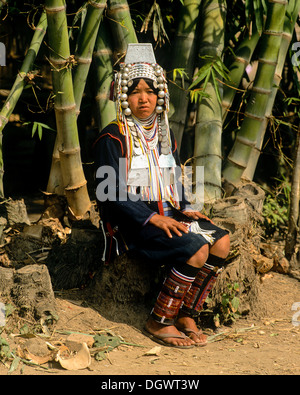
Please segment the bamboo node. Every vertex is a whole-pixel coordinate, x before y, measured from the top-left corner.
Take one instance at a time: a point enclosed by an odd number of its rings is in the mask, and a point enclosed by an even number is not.
[[[65,148],[59,149],[59,153],[63,155],[74,155],[78,153],[79,151],[80,153],[80,147],[75,147],[77,148],[67,149],[63,149]]]
[[[73,110],[77,109],[76,108],[76,104],[70,104],[72,105],[64,106],[60,106],[60,107],[56,105],[53,107],[55,107],[55,111],[61,112],[65,112]]]
[[[2,115],[0,115],[0,120],[3,120],[6,124],[8,122],[8,118]]]
[[[79,57],[76,56],[75,59],[76,62],[80,64],[90,64],[92,62],[92,58],[90,56],[89,58]]]
[[[77,63],[76,58],[75,60],[75,55],[70,55],[69,58],[65,59],[64,58],[60,59],[54,59],[51,55],[50,58],[52,60],[49,60],[50,63],[53,67],[52,71],[56,71],[58,72],[64,69],[72,69]]]
[[[277,62],[271,61],[267,59],[262,58],[258,58],[258,62],[261,63],[267,64],[272,66],[276,66],[277,64]]]
[[[100,94],[96,95],[95,99],[98,103],[100,100],[107,100],[109,99],[109,95],[106,93],[98,93]]]
[[[249,118],[260,121],[262,121],[266,118],[264,116],[260,116],[253,114],[252,114],[248,112],[246,110],[244,115]]]
[[[218,10],[220,10],[220,12],[227,12],[227,8],[225,4],[224,3],[222,4],[217,4],[217,5],[212,3],[208,5],[206,5],[204,12],[206,14],[213,11]]]
[[[269,89],[268,89],[257,87],[256,88],[255,86],[251,88],[251,91],[253,92],[260,93],[258,94],[270,95],[272,91]]]
[[[220,155],[216,153],[207,153],[209,154],[198,155],[192,158],[195,160],[195,161],[203,159],[210,157],[216,157],[220,159],[221,160],[225,159]]]
[[[233,159],[232,160],[230,156],[228,156],[227,159],[227,161],[240,169],[245,169],[247,165],[246,163],[240,163]]]
[[[98,50],[93,52],[93,56],[95,57],[100,56],[98,57],[107,55],[112,56],[113,53],[111,49],[107,48],[103,48],[105,49]]]
[[[128,4],[115,4],[117,5],[109,6],[108,10],[108,14],[109,16],[115,13],[119,10],[127,10],[125,11],[129,10],[129,8]]]
[[[249,61],[243,58],[244,57],[236,56],[235,59],[236,61],[244,64],[247,65],[249,64]]]
[[[287,5],[288,4],[288,0],[268,0],[270,4],[271,3],[276,3],[284,5]]]
[[[65,188],[66,191],[70,192],[74,192],[79,189],[86,185],[87,183],[87,181],[85,180],[80,183],[72,186],[66,187]]]
[[[103,3],[99,3],[93,0],[89,0],[88,3],[88,5],[89,3],[92,7],[101,9],[101,8],[105,9],[106,7],[106,1]]]
[[[65,67],[67,68],[71,68],[77,64],[75,63],[77,63],[74,55],[70,55],[68,59],[66,59],[66,62]]]
[[[268,30],[264,30],[264,31],[263,33],[267,35],[280,36],[282,35],[282,31],[276,31]]]
[[[239,136],[239,134],[236,138],[237,142],[238,141],[244,145],[252,147],[255,147],[256,142],[248,139],[242,136]]]
[[[45,6],[45,11],[48,13],[54,13],[58,12],[65,11],[66,7],[66,5],[61,5],[63,6],[53,7],[49,7]]]

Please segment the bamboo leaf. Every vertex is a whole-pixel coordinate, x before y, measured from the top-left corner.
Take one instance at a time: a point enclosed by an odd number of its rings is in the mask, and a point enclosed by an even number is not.
[[[38,124],[39,123],[35,122],[33,123],[32,132],[32,137],[33,137],[36,131]]]
[[[38,123],[38,134],[40,141],[42,139],[42,135],[43,129],[40,123]]]
[[[161,12],[161,10],[158,4],[157,5],[157,12],[159,19],[162,32],[164,37],[166,37],[166,39],[170,42],[169,38],[166,32],[164,27],[163,20]]]
[[[217,81],[215,76],[215,72],[216,71],[212,70],[211,74],[213,82],[214,87],[216,92],[217,98],[219,102],[220,104],[221,102],[220,92],[219,90],[218,81]]]
[[[154,14],[155,4],[153,4],[151,8],[142,25],[140,32],[144,32],[146,33],[148,29],[148,27],[152,17],[153,12]]]
[[[223,79],[228,81],[229,80],[229,76],[228,75],[229,71],[224,64],[220,61],[216,61],[212,66],[213,68]]]
[[[153,21],[153,26],[152,24],[153,30],[153,36],[155,41],[157,41],[159,32],[159,23],[158,23],[156,14],[154,14]]]
[[[40,127],[50,130],[54,131],[56,130],[47,125],[43,123],[40,123],[38,124],[42,126]]]
[[[253,2],[254,8],[254,12],[256,24],[257,29],[260,35],[262,35],[261,34],[263,30],[263,8],[261,2],[261,0],[254,0]]]
[[[253,8],[253,0],[246,0],[245,3],[245,9],[246,25],[249,30],[250,28],[250,24],[252,20]]]
[[[200,89],[194,89],[196,90],[192,90],[188,93],[190,93],[190,98],[192,103],[195,102],[195,103],[199,101],[201,102],[202,98],[207,98],[208,100],[211,96],[207,93]]]
[[[203,91],[205,91],[207,85],[210,79],[212,72],[212,67],[211,69],[210,67],[209,72],[206,77],[204,81],[203,87]]]
[[[189,87],[189,89],[191,89],[196,86],[202,81],[210,74],[211,66],[210,64],[205,64],[198,72],[196,76],[197,77]]]
[[[175,82],[177,78],[177,74],[179,74],[180,79],[181,77],[182,87],[184,87],[184,79],[185,77],[188,81],[189,77],[187,73],[186,73],[184,68],[177,68],[173,70],[173,81]]]
[[[8,374],[10,374],[15,371],[18,367],[19,363],[21,359],[20,357],[15,357],[12,362],[8,371]]]

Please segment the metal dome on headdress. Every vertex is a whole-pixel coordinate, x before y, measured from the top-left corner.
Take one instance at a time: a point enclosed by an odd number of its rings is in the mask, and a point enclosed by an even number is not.
[[[158,91],[158,98],[156,110],[157,113],[161,113],[169,110],[169,97],[166,78],[165,78],[162,67],[156,63],[156,60],[153,49],[152,44],[146,43],[139,43],[137,44],[128,44],[127,52],[123,63],[120,63],[120,71],[116,74],[115,83],[114,99],[117,103],[117,109],[118,113],[122,112],[126,117],[132,114],[127,99],[128,86],[129,88],[131,86],[134,79],[139,79],[146,78],[153,81],[153,85]]]

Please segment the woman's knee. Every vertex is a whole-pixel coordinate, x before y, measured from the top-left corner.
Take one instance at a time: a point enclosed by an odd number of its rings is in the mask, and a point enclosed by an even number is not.
[[[210,252],[215,255],[221,258],[223,258],[225,259],[228,255],[230,251],[230,238],[228,234],[227,234],[221,238],[211,247]]]
[[[209,254],[209,248],[208,244],[206,244],[200,248],[200,249],[186,262],[192,266],[200,268],[204,265],[208,258]]]

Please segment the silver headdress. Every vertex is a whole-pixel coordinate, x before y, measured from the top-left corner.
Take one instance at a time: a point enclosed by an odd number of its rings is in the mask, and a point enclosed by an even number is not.
[[[125,136],[127,151],[127,185],[129,192],[135,194],[139,187],[141,196],[149,200],[159,200],[163,197],[174,205],[178,203],[176,188],[174,184],[174,173],[176,165],[172,152],[172,143],[167,114],[169,110],[169,96],[167,82],[162,67],[157,64],[153,50],[152,44],[129,44],[124,62],[120,64],[120,71],[116,74],[114,88],[114,98],[117,109],[117,116],[121,131]],[[133,83],[133,79],[149,79],[153,81],[154,88],[158,90],[158,98],[155,112],[147,119],[138,119],[131,112],[128,101],[128,90]],[[154,150],[157,154],[152,154]]]
[[[128,104],[127,97],[128,88],[132,85],[134,79],[139,78],[147,78],[153,80],[153,85],[158,91],[158,100],[156,110],[158,114],[164,111],[169,112],[169,96],[167,82],[162,67],[157,64],[153,50],[152,44],[142,43],[140,44],[128,44],[128,47],[124,62],[120,64],[120,72],[117,73],[115,78],[114,99],[117,103],[117,111],[119,116],[121,111],[126,116],[131,116],[131,111]]]

